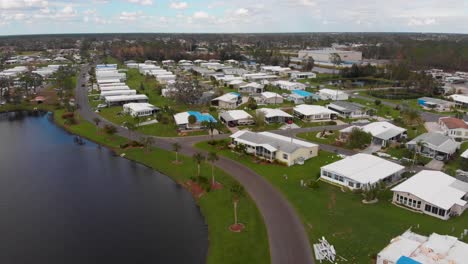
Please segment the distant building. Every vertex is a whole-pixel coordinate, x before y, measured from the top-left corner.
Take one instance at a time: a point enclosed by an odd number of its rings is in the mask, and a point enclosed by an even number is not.
[[[298,52],[298,58],[305,59],[312,58],[315,62],[320,63],[320,62],[327,63],[331,63],[333,62],[330,60],[331,54],[337,53],[340,57],[342,62],[347,64],[354,63],[358,63],[362,61],[362,52],[358,51],[350,51],[331,49],[321,49],[317,50],[302,50]]]
[[[342,91],[330,89],[320,89],[318,93],[319,96],[321,100],[328,100],[339,101],[348,100],[349,97],[348,94]]]
[[[409,209],[418,211],[447,221],[451,216],[456,216],[461,215],[468,206],[468,183],[459,180],[440,171],[435,171],[423,170],[392,189],[393,195],[393,202]]]
[[[451,111],[451,108],[456,105],[454,104],[456,103],[440,99],[427,97],[422,97],[417,100],[418,104],[419,105],[427,109],[434,110],[442,112],[447,111]]]
[[[271,161],[276,161],[287,164],[289,166],[296,164],[302,164],[307,160],[318,155],[319,146],[316,144],[268,132],[264,132],[256,133],[245,130],[237,132],[230,136],[232,140],[232,145],[233,147],[242,145],[245,146],[247,152],[257,157]]]
[[[316,74],[312,72],[294,72],[290,74],[290,78],[294,80],[309,79],[316,78]]]
[[[455,237],[433,233],[429,237],[420,235],[412,232],[409,230],[401,235],[391,240],[389,245],[385,247],[382,251],[377,254],[376,264],[440,264],[445,263],[450,264],[460,264],[465,263],[468,258],[468,244],[460,241]]]
[[[468,124],[464,120],[452,117],[443,117],[439,118],[439,125],[445,135],[455,139],[467,140],[468,138]]]
[[[272,81],[272,85],[276,86],[284,90],[292,91],[295,90],[304,90],[306,89],[306,85],[302,83],[296,82],[292,82],[281,80],[273,82]]]
[[[404,170],[404,167],[400,165],[384,159],[368,154],[359,153],[336,162],[321,167],[321,174],[320,179],[352,189],[365,189],[368,185],[375,186],[377,183],[382,182],[388,184],[398,180]]]

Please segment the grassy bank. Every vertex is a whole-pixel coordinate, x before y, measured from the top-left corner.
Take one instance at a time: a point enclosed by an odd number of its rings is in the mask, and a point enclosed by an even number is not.
[[[228,226],[233,223],[232,199],[229,188],[236,181],[223,171],[215,169],[216,180],[224,185],[224,189],[205,193],[198,201],[202,213],[208,225],[209,235],[209,252],[206,263],[270,263],[267,233],[261,216],[253,201],[248,197],[242,198],[239,205],[239,221],[246,225],[246,229],[241,233],[233,233],[228,230]],[[63,110],[59,110],[54,113],[55,122],[69,131],[114,149],[119,154],[125,152],[127,158],[143,164],[163,173],[178,182],[185,182],[196,174],[196,163],[189,157],[178,155],[182,163],[177,165],[172,163],[175,157],[173,152],[154,148],[148,154],[142,149],[119,150],[119,145],[128,141],[124,138],[116,135],[112,136],[99,132],[93,124],[78,117],[78,124],[66,127],[62,118]],[[211,177],[211,167],[204,162],[201,172],[201,177]]]
[[[325,236],[336,248],[337,254],[347,259],[349,263],[373,263],[373,257],[389,243],[390,239],[402,233],[412,226],[414,231],[425,235],[435,232],[457,236],[467,227],[468,219],[468,214],[445,221],[403,209],[390,203],[392,194],[388,191],[381,193],[377,204],[365,205],[361,202],[362,196],[348,192],[344,192],[333,186],[320,181],[318,189],[305,188],[300,186],[301,180],[315,180],[319,175],[320,167],[340,159],[336,155],[321,151],[319,156],[306,161],[304,165],[296,165],[291,167],[269,164],[261,164],[254,162],[252,156],[242,156],[220,146],[214,147],[204,142],[197,145],[200,149],[209,150],[216,150],[219,154],[238,161],[261,175],[282,192],[295,208],[301,217],[310,239],[311,243],[316,243],[318,238]]]

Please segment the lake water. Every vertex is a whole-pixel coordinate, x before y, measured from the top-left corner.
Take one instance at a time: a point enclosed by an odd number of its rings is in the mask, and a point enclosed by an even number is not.
[[[208,230],[203,218],[191,195],[167,177],[141,165],[113,155],[110,151],[87,141],[85,145],[79,146],[74,143],[74,137],[53,124],[46,115],[11,118],[13,114],[0,114],[0,263],[13,264],[45,263],[49,264],[128,263],[205,263],[208,245]]]

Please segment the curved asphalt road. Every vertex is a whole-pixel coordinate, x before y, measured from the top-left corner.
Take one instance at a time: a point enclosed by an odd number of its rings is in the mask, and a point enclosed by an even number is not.
[[[263,217],[268,233],[271,259],[271,263],[276,264],[307,264],[314,263],[313,255],[307,234],[301,221],[294,209],[282,195],[281,193],[262,177],[240,163],[220,156],[220,160],[215,164],[220,168],[227,172],[243,185],[256,204]],[[88,103],[87,93],[86,88],[80,86],[86,82],[81,76],[82,73],[86,73],[88,68],[85,66],[81,68],[80,76],[78,79],[76,93],[76,100],[79,105],[79,112],[81,116],[87,120],[92,122],[93,118],[97,117],[103,120],[102,124],[112,124],[93,112]],[[155,137],[155,142],[154,146],[168,150],[172,150],[172,143],[178,141],[182,146],[181,153],[185,155],[191,155],[199,150],[195,149],[193,144],[210,138],[206,136],[198,137],[176,138],[161,138]],[[139,139],[142,135],[135,132],[130,133],[123,127],[113,124],[117,127],[119,136],[135,139]],[[220,135],[215,138],[223,138],[227,135]]]

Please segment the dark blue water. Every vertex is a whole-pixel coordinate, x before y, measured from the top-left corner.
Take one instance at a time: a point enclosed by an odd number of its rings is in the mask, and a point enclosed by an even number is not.
[[[75,145],[73,137],[55,126],[45,114],[37,117],[28,116],[12,120],[4,114],[0,114],[0,263],[10,264],[101,263],[205,263],[208,244],[207,227],[191,195],[167,177],[128,160],[113,156],[111,152],[88,141],[82,146]]]

